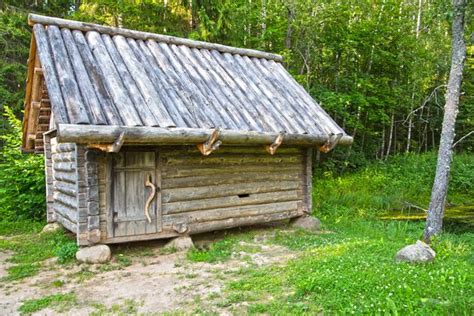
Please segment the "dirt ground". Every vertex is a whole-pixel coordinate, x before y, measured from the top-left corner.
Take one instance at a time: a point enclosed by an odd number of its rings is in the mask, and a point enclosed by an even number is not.
[[[65,267],[57,264],[53,258],[44,262],[41,272],[36,276],[17,282],[0,284],[0,315],[17,315],[19,308],[25,300],[39,298],[58,293],[74,293],[78,302],[61,310],[44,309],[33,315],[60,315],[147,314],[190,314],[202,310],[223,315],[235,313],[239,306],[232,306],[232,311],[222,303],[224,298],[223,293],[225,283],[237,277],[240,271],[251,266],[263,266],[284,263],[296,255],[284,247],[265,243],[266,238],[273,232],[272,228],[266,228],[253,228],[256,232],[253,240],[240,242],[244,250],[232,253],[231,259],[221,263],[197,263],[186,260],[186,252],[164,254],[163,250],[164,240],[137,244],[130,244],[127,248],[130,253],[121,254],[120,248],[111,248],[115,258],[110,264],[102,265],[72,264]],[[221,238],[222,234],[195,236],[195,245],[206,247],[211,243]],[[6,275],[7,261],[10,254],[0,252],[0,278]],[[246,253],[245,249],[254,249]]]

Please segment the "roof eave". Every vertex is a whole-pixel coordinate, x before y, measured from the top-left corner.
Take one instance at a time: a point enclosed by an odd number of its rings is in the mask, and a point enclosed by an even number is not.
[[[124,133],[123,144],[145,145],[198,144],[206,142],[214,133],[215,129],[179,128],[137,127],[97,125],[59,124],[57,127],[57,134],[58,142],[68,142],[80,144],[109,144],[113,143]],[[279,133],[233,130],[220,130],[219,139],[223,145],[269,145],[273,143],[280,134]],[[284,134],[282,145],[310,147],[325,145],[335,139],[330,135],[288,134]],[[337,140],[337,145],[350,145],[353,141],[353,137],[346,135],[341,135]]]

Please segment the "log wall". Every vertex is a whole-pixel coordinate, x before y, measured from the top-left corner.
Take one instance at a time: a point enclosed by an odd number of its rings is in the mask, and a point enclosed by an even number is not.
[[[77,188],[78,184],[76,152],[76,145],[71,143],[57,143],[55,137],[44,137],[48,142],[46,153],[46,172],[47,190],[48,212],[48,221],[56,221],[72,232],[77,232],[78,216],[78,209]],[[51,158],[48,158],[48,151],[50,151]]]
[[[224,147],[208,156],[204,156],[193,146],[168,146],[159,148],[161,164],[161,197],[162,231],[159,233],[141,236],[113,237],[113,228],[112,217],[107,214],[107,188],[108,166],[107,159],[103,158],[98,162],[99,198],[101,242],[121,242],[133,240],[140,240],[175,236],[184,231],[189,234],[280,220],[300,216],[310,211],[311,206],[310,187],[311,175],[309,174],[311,157],[306,148],[279,148],[274,156],[269,155],[262,147]]]

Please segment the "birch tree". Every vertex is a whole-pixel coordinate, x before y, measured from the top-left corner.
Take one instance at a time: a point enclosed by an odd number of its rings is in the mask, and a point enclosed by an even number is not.
[[[454,15],[452,25],[452,45],[451,68],[448,81],[441,136],[435,177],[431,195],[431,199],[423,238],[428,244],[432,236],[437,234],[441,231],[449,180],[450,168],[453,152],[453,145],[455,134],[455,127],[456,117],[458,113],[458,106],[461,93],[462,74],[466,55],[466,48],[464,40],[464,22],[465,8],[466,4],[465,0],[453,0]]]

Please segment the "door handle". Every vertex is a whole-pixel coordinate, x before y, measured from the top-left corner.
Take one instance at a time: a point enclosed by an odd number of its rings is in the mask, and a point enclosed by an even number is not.
[[[145,180],[145,186],[151,188],[151,192],[145,204],[145,208],[144,212],[147,219],[150,224],[152,221],[149,213],[149,209],[150,205],[154,198],[156,194],[156,187],[152,182],[152,176],[149,174],[147,174]]]

